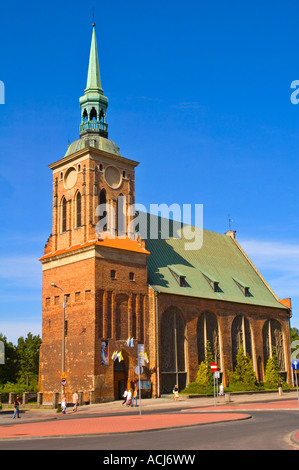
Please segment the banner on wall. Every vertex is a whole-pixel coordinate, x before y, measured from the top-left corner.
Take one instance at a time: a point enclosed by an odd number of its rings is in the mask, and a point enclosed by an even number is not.
[[[101,365],[108,365],[108,341],[102,341],[101,344]]]

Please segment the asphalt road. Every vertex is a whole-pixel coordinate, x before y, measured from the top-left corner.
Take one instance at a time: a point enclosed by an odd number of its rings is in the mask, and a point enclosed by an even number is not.
[[[155,451],[159,450],[166,451],[185,450],[191,452],[195,450],[299,450],[299,446],[293,443],[290,438],[291,434],[299,428],[299,417],[297,412],[289,411],[258,411],[250,410],[252,418],[242,421],[210,424],[174,429],[123,434],[76,437],[48,438],[8,441],[0,441],[0,450],[100,450],[96,455],[98,464],[113,450],[117,456],[123,450],[127,456],[128,451],[140,450]],[[135,455],[146,455],[141,453]]]

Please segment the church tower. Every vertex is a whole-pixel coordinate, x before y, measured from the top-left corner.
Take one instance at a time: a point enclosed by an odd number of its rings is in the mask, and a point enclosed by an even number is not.
[[[85,402],[107,400],[120,397],[124,388],[137,380],[134,371],[137,361],[137,343],[147,343],[147,257],[149,253],[137,238],[134,230],[128,227],[133,211],[128,214],[127,207],[134,208],[135,198],[135,169],[139,162],[122,156],[118,147],[108,136],[107,112],[109,100],[104,95],[101,83],[95,27],[93,23],[86,88],[80,100],[80,138],[69,145],[65,155],[49,166],[53,173],[52,233],[47,242],[41,261],[43,272],[43,341],[41,346],[39,388],[45,401],[52,401],[53,393],[65,393],[69,400],[74,391],[80,392]],[[123,360],[115,362],[111,359],[114,351],[121,351]],[[66,383],[61,389],[61,376],[65,377]],[[126,340],[130,337],[134,337],[129,347]]]

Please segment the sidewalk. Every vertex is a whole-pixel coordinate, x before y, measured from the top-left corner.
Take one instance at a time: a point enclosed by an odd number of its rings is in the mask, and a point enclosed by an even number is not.
[[[50,409],[20,409],[20,419],[12,419],[13,410],[1,410],[0,415],[0,439],[19,439],[43,437],[57,437],[69,435],[104,434],[145,431],[186,426],[190,426],[229,421],[250,419],[250,410],[269,409],[290,409],[299,412],[297,392],[288,392],[279,397],[278,393],[233,395],[230,403],[225,403],[224,397],[218,397],[215,407],[214,398],[189,398],[181,396],[176,403],[171,397],[155,399],[144,399],[141,403],[141,415],[139,411],[139,406],[133,408],[122,405],[121,401],[90,405],[80,407],[75,414],[69,406],[65,415]],[[293,436],[293,441],[299,444],[299,430]]]

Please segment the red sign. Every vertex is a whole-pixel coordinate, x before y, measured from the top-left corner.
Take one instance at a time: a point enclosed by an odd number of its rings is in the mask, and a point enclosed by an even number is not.
[[[211,371],[213,372],[217,371],[218,367],[218,365],[216,363],[212,362],[211,363]]]

